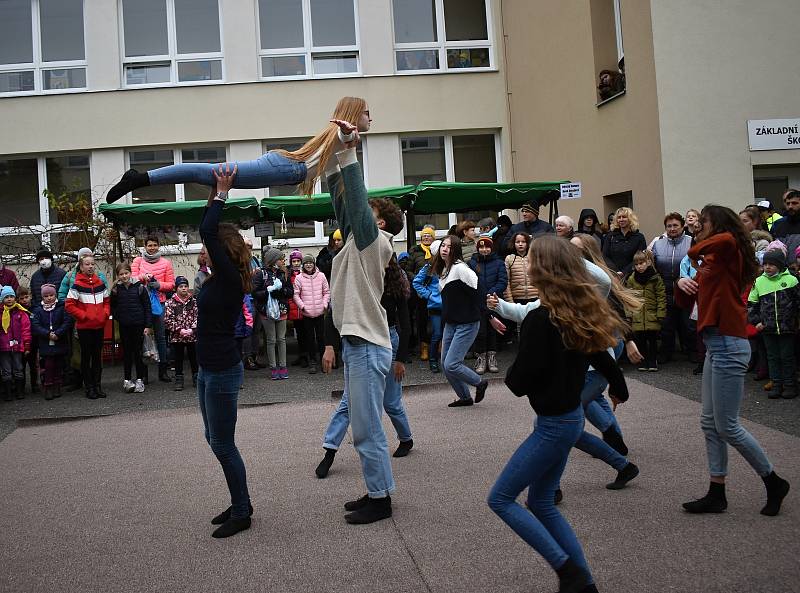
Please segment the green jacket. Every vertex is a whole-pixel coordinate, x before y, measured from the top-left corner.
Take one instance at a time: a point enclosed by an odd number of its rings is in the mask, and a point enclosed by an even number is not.
[[[798,280],[789,270],[785,270],[772,277],[763,274],[757,278],[749,294],[748,301],[748,321],[753,325],[763,324],[763,334],[791,334],[796,332],[800,295],[798,291]]]
[[[665,286],[662,278],[659,274],[654,272],[643,285],[636,281],[634,272],[627,277],[625,284],[628,288],[637,291],[638,295],[644,302],[643,307],[630,315],[631,327],[634,332],[651,331],[660,331],[661,323],[666,316],[666,295]]]

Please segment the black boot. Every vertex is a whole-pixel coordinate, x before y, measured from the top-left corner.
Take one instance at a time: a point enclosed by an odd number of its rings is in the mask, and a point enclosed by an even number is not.
[[[386,496],[381,498],[369,498],[358,508],[345,516],[345,520],[351,524],[367,524],[391,517],[392,513],[391,500],[390,496]]]
[[[779,513],[781,506],[783,500],[790,490],[790,486],[789,482],[781,478],[773,471],[767,476],[762,478],[765,484],[767,491],[767,504],[761,509],[760,514],[768,516],[775,516]]]
[[[315,472],[318,478],[322,479],[326,477],[333,462],[336,452],[334,449],[324,448],[325,452],[325,455],[323,459],[316,468]]]
[[[168,365],[165,363],[159,363],[158,377],[160,381],[167,383],[172,382],[171,376],[170,378],[169,374]]]
[[[710,482],[709,491],[705,496],[699,499],[685,503],[683,503],[683,507],[687,512],[695,514],[710,513],[719,513],[724,512],[727,508],[727,502],[725,494],[725,485],[721,483]]]
[[[114,203],[126,194],[141,187],[145,187],[150,185],[149,177],[147,173],[140,173],[134,169],[129,169],[122,177],[120,181],[110,189],[107,195],[107,203]]]
[[[79,390],[83,385],[83,378],[81,373],[74,370],[70,370],[69,373],[71,376],[71,381],[68,385],[66,389],[69,392],[73,392]]]
[[[15,396],[17,400],[22,400],[25,396],[25,378],[16,381],[16,387]]]
[[[225,511],[214,517],[211,521],[212,524],[217,525],[221,525],[230,520],[231,516],[232,507],[228,507]],[[247,516],[252,516],[253,512],[253,507],[251,503],[249,503],[249,515]]]
[[[84,381],[85,389],[85,396],[89,399],[97,399],[98,396],[95,390],[94,385],[88,382]]]
[[[795,399],[798,395],[798,391],[797,387],[796,378],[792,377],[790,380],[785,382],[783,390],[780,396],[784,399]]]
[[[623,469],[619,471],[615,481],[606,485],[606,488],[612,490],[619,490],[624,488],[628,483],[639,475],[639,468],[634,464],[629,462]]]
[[[581,593],[583,589],[589,585],[590,576],[588,572],[583,568],[570,559],[568,559],[560,568],[556,570],[559,580],[559,593]]]
[[[102,379],[102,369],[95,370],[94,383],[94,389],[95,393],[98,398],[106,398],[107,395],[103,388],[101,383]]]
[[[413,439],[409,439],[408,441],[401,441],[396,451],[394,452],[393,457],[399,458],[400,457],[404,457],[408,455],[414,444]]]
[[[622,456],[628,456],[628,449],[621,435],[613,425],[601,434],[604,442],[605,442]]]
[[[226,538],[234,535],[242,531],[249,529],[251,525],[251,520],[249,516],[245,518],[241,519],[230,518],[212,533],[212,537],[217,538]]]
[[[177,375],[176,373],[175,380],[174,391],[182,391],[184,388],[184,379],[183,375]]]
[[[45,400],[49,401],[53,399],[54,395],[54,388],[51,386],[43,386],[44,398]]]
[[[2,381],[2,392],[4,401],[8,402],[13,400],[12,385],[10,381]]]

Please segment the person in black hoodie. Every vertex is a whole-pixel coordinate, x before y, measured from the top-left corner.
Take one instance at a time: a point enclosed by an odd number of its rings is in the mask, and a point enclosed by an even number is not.
[[[602,247],[602,234],[599,230],[599,221],[595,210],[591,209],[583,209],[580,214],[577,227],[576,233],[590,235],[597,241],[598,247]]]
[[[527,396],[536,416],[533,432],[514,453],[492,488],[488,498],[488,506],[527,543],[542,555],[558,575],[560,593],[589,593],[597,591],[581,546],[571,527],[554,505],[555,492],[572,448],[583,433],[584,417],[580,396],[589,364],[609,379],[609,394],[615,402],[627,401],[628,391],[619,367],[606,350],[616,345],[624,323],[595,288],[578,249],[566,248],[562,239],[545,236],[536,240],[531,250],[529,271],[532,283],[539,287],[541,306],[527,314],[522,324],[519,353],[506,378],[506,384],[517,397]],[[517,496],[528,487],[528,511],[517,502]],[[590,325],[580,320],[592,319]]]
[[[487,307],[483,297],[490,294],[503,294],[508,284],[508,279],[504,263],[493,251],[493,241],[487,237],[481,237],[477,242],[477,252],[472,257],[468,264],[478,277],[478,294],[481,298],[481,315],[479,331],[473,347],[477,360],[475,372],[482,376],[487,370],[493,374],[499,371],[496,356],[498,337],[496,332],[490,324],[492,313]]]
[[[647,249],[647,243],[645,237],[639,230],[638,218],[631,208],[621,207],[615,212],[614,219],[610,232],[606,236],[603,243],[603,255],[606,260],[611,263],[621,277],[627,276],[633,268],[633,257],[636,253]]]

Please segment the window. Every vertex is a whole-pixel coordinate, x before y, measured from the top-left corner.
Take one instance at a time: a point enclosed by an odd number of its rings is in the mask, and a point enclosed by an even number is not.
[[[622,35],[620,4],[620,0],[591,0],[591,17],[595,70],[597,77],[598,103],[602,103],[623,94],[626,88],[626,81]]]
[[[227,160],[226,147],[196,147],[177,149],[137,149],[128,152],[129,166],[141,172],[145,172],[154,169],[180,163],[221,163]],[[148,186],[132,191],[132,203],[161,202],[170,202],[192,200],[204,200],[208,198],[209,192],[209,187],[193,183],[185,184]]]
[[[311,77],[337,76],[358,74],[360,70],[357,27],[354,0],[258,0],[261,74],[262,78]]]
[[[90,155],[79,153],[38,157],[0,157],[0,252],[14,254],[34,253],[39,244],[48,244],[56,251],[65,251],[71,249],[69,242],[75,239],[74,234],[84,237],[84,233],[76,233],[70,223],[86,223],[92,216],[91,211],[85,212],[79,208],[91,208]],[[51,194],[56,197],[52,205],[45,194]]]
[[[211,83],[224,80],[224,67],[221,44],[219,0],[121,0],[122,34],[124,41],[124,82],[125,86]]]
[[[498,164],[496,146],[497,138],[495,134],[460,134],[437,136],[409,136],[400,138],[401,147],[404,184],[418,184],[423,181],[494,182],[498,181]],[[415,217],[415,229],[418,233],[426,224],[433,224],[437,231],[437,236],[443,236],[451,225],[466,219],[477,220],[489,216],[496,218],[498,212],[488,211],[442,214]]]
[[[487,69],[492,67],[489,12],[486,0],[393,0],[393,12],[396,72],[417,73],[426,71]]]
[[[276,230],[277,234],[270,238],[275,240],[294,239],[314,239],[315,243],[326,239],[328,234],[339,226],[335,218],[321,221],[285,221],[286,232],[282,231],[282,222],[279,216],[275,216]],[[291,139],[289,140],[271,140],[264,143],[265,152],[276,149],[291,151],[296,150],[302,146],[308,139]],[[299,195],[300,189],[296,186],[275,186],[267,189],[268,196],[286,196]],[[364,152],[367,138],[363,138],[357,149],[357,157],[364,171],[365,184],[367,181]],[[329,191],[323,175],[318,181],[315,188],[315,193],[325,193]]]
[[[0,5],[0,94],[28,94],[86,88],[87,81],[84,39],[83,0],[1,0]]]

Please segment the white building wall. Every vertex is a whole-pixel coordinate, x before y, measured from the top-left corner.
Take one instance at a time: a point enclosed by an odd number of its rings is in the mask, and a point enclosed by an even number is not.
[[[87,82],[90,90],[115,90],[121,87],[121,50],[119,34],[118,5],[116,1],[110,0],[84,0],[85,44],[87,63]]]
[[[227,82],[244,82],[258,80],[259,76],[258,40],[257,33],[258,24],[257,1],[247,2],[240,0],[220,0],[221,8],[221,15],[222,45],[225,58],[225,73]]]

